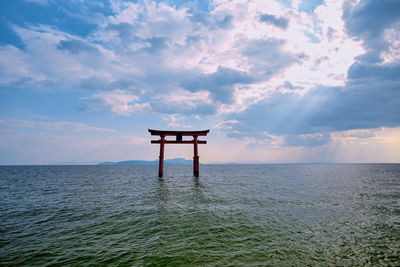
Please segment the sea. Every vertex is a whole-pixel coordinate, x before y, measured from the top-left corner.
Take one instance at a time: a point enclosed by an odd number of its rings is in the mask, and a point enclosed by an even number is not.
[[[165,166],[163,178],[159,178],[157,165],[136,166],[0,166],[0,266],[256,266],[400,266],[400,164],[255,164],[251,165],[200,165],[200,177],[193,177],[191,165],[173,165]]]

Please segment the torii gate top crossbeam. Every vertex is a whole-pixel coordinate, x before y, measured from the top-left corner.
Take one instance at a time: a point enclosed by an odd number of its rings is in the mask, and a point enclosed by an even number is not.
[[[152,134],[150,135],[168,136],[175,136],[179,135],[184,136],[206,136],[210,130],[194,131],[178,131],[162,130],[158,130],[148,129],[148,131]]]

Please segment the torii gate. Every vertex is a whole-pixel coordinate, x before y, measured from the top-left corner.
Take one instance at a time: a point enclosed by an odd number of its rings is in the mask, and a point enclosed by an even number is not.
[[[203,140],[198,140],[198,136],[206,136],[210,130],[194,131],[177,131],[161,130],[157,130],[147,129],[152,135],[156,135],[160,136],[160,140],[151,140],[151,144],[160,144],[159,168],[159,177],[163,176],[164,151],[164,144],[194,144],[193,170],[193,175],[197,177],[199,176],[199,163],[198,148],[198,144],[205,144],[208,142]],[[165,140],[165,136],[176,136],[176,140]],[[182,136],[193,136],[193,140],[182,140]]]

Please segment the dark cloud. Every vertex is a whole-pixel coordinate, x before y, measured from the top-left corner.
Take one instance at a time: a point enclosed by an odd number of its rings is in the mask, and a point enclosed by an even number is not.
[[[76,55],[77,55],[83,52],[90,53],[94,52],[98,52],[98,49],[92,45],[86,42],[80,40],[74,39],[70,40],[64,40],[60,41],[57,45],[57,49],[62,50],[66,50],[70,53]]]
[[[190,21],[193,23],[198,23],[202,24],[207,27],[207,26],[211,25],[212,18],[210,14],[206,12],[195,12],[190,15],[192,16],[189,16]]]
[[[232,115],[227,119],[236,119],[239,123],[233,125],[232,129],[249,136],[257,137],[262,132],[285,136],[288,145],[301,144],[308,140],[303,137],[293,137],[299,135],[320,133],[324,134],[334,131],[338,131],[384,127],[400,127],[400,80],[377,80],[359,79],[348,83],[346,87],[334,87],[316,88],[303,96],[294,93],[286,94],[277,93],[266,99],[252,106],[240,114]],[[326,138],[318,139],[321,143],[326,142]]]
[[[115,80],[110,82],[110,81],[102,77],[96,76],[91,76],[91,77],[84,79],[80,80],[78,84],[80,88],[90,90],[100,90],[102,91],[118,89],[124,90],[128,89],[133,92],[136,87],[137,83],[134,77],[129,77],[131,78],[126,77]]]
[[[150,44],[150,46],[143,49],[149,53],[152,54],[160,53],[163,50],[167,48],[168,48],[168,44],[169,38],[161,37],[154,37],[144,40]]]
[[[347,2],[344,6],[343,18],[345,19],[347,29],[349,33],[355,36],[360,36],[365,39],[372,39],[380,37],[383,31],[400,18],[400,1],[396,0],[362,0],[357,6],[353,7]]]
[[[209,30],[224,29],[224,30],[229,29],[233,27],[232,23],[234,18],[233,15],[229,14],[226,15],[221,18],[212,15],[206,12],[200,12],[202,11],[198,12],[193,12],[189,17],[190,21],[195,24],[200,24],[209,29]]]
[[[154,55],[159,53],[168,48],[169,44],[170,38],[154,36],[150,38],[142,38],[137,35],[137,31],[138,25],[127,23],[120,23],[116,24],[111,24],[106,27],[104,31],[109,31],[114,33],[118,36],[119,40],[110,44],[113,48],[118,54],[124,54],[125,56],[129,55],[133,55],[131,48],[133,44],[141,48],[136,51],[140,54],[140,52],[145,52]]]
[[[269,24],[271,24],[279,28],[286,30],[288,27],[289,22],[288,19],[282,17],[278,17],[273,15],[267,14],[262,14],[260,17],[260,21]]]
[[[217,21],[217,24],[219,28],[226,29],[232,28],[233,24],[232,26],[233,16],[231,15],[227,15],[221,20]]]
[[[119,23],[117,24],[110,24],[104,29],[107,31],[111,31],[117,33],[118,36],[123,43],[133,42],[137,42],[141,39],[136,36],[137,30],[132,24],[128,23]]]
[[[343,7],[343,17],[345,21],[347,32],[353,36],[361,39],[364,41],[364,45],[367,50],[366,54],[358,58],[359,60],[371,63],[375,63],[380,61],[380,52],[386,50],[389,44],[383,39],[383,32],[387,29],[393,26],[393,24],[400,20],[400,1],[394,0],[382,0],[378,1],[374,0],[365,0],[359,2],[354,8],[350,2],[346,2]]]
[[[107,26],[105,30],[115,32],[119,38],[122,44],[115,44],[121,53],[123,51],[127,52],[131,51],[129,47],[133,44],[131,43],[145,46],[142,50],[147,52],[151,54],[156,54],[169,47],[169,43],[171,40],[171,38],[154,36],[150,38],[142,38],[137,36],[137,31],[138,25],[127,23],[120,23],[116,24],[111,24]]]
[[[396,64],[386,65],[370,65],[366,64],[354,63],[350,68],[348,72],[348,78],[353,79],[368,78],[372,79],[391,80],[400,80],[400,65]]]
[[[186,80],[181,83],[181,86],[187,90],[193,92],[205,90],[210,92],[214,100],[219,101],[223,103],[231,103],[233,99],[234,84],[244,84],[252,82],[254,80],[247,73],[228,68],[223,67],[219,66],[216,72],[209,74],[196,76],[196,77]]]

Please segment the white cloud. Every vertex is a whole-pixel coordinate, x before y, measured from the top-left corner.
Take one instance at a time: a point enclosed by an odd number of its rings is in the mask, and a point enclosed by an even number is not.
[[[170,114],[179,113],[188,115],[193,114],[214,114],[215,106],[211,99],[210,93],[207,91],[190,92],[181,89],[177,89],[177,90],[168,95],[164,95],[154,96],[152,100],[153,102],[152,106],[153,110],[158,112],[165,113],[172,113]]]
[[[0,85],[8,85],[23,79],[28,80],[42,80],[45,78],[41,75],[35,75],[30,69],[26,62],[27,61],[27,57],[26,53],[15,47],[10,45],[6,45],[4,46],[0,46]],[[9,63],[12,62],[12,64]]]
[[[400,21],[396,23],[391,27],[385,30],[383,36],[385,41],[389,44],[388,51],[383,51],[381,52],[381,56],[383,60],[382,64],[388,64],[393,63],[400,62]]]
[[[228,121],[223,121],[218,123],[213,126],[213,128],[220,129],[233,129],[232,124],[236,124],[240,122],[236,120],[226,120]]]
[[[190,125],[179,123],[178,122],[179,120],[183,120],[183,116],[177,115],[175,114],[171,114],[163,118],[163,120],[168,122],[167,128],[181,128],[188,129],[193,127]]]
[[[149,103],[137,103],[139,97],[119,89],[108,92],[101,92],[96,94],[91,97],[85,99],[90,101],[99,102],[103,105],[109,108],[111,112],[121,115],[130,116],[132,113],[140,111],[148,111],[152,108]]]

